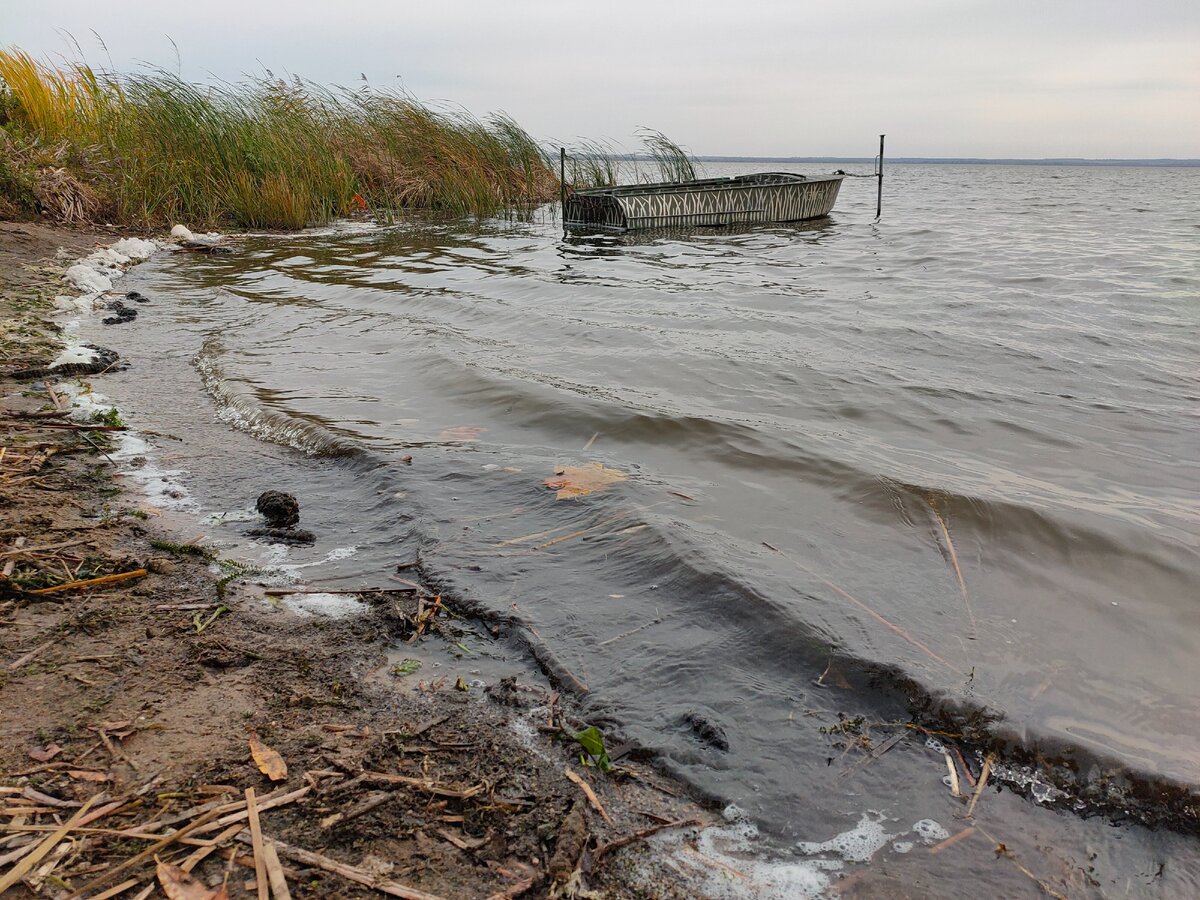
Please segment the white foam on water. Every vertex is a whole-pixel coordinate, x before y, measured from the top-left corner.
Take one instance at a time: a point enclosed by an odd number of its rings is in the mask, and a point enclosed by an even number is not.
[[[295,614],[306,617],[314,616],[332,618],[341,618],[363,614],[370,611],[369,605],[349,595],[327,593],[292,594],[284,598],[283,604]]]
[[[649,842],[663,851],[657,859],[683,878],[695,895],[718,900],[798,900],[821,897],[833,882],[829,872],[842,867],[838,861],[771,859],[757,845],[759,830],[738,807],[729,806],[724,814],[728,824],[673,832],[664,832],[650,838]]]
[[[354,556],[359,551],[357,546],[342,547],[334,548],[326,553],[322,558],[304,563],[289,563],[290,547],[284,543],[274,542],[266,544],[260,557],[262,568],[266,570],[260,574],[263,583],[270,585],[293,585],[303,581],[301,571],[308,568],[319,567]]]
[[[163,509],[195,511],[200,505],[193,499],[181,480],[182,470],[159,468],[151,459],[151,445],[133,431],[111,432],[116,446],[108,454],[125,481],[136,485],[150,505]],[[58,385],[59,392],[71,398],[72,406],[79,411],[78,420],[90,421],[92,413],[106,413],[115,407],[102,394],[81,388],[78,383],[66,382]]]
[[[883,814],[872,811],[863,814],[858,824],[850,830],[843,832],[824,842],[799,842],[795,845],[802,853],[812,856],[831,853],[836,854],[846,861],[857,862],[867,862],[892,839],[899,835],[885,832],[882,823],[884,819]]]
[[[209,525],[233,522],[254,522],[261,521],[261,515],[251,506],[236,510],[229,510],[210,513],[201,520],[203,524]]]
[[[930,819],[923,819],[913,824],[912,831],[923,840],[927,844],[935,843],[949,838],[949,833],[944,827],[934,820]]]
[[[907,841],[898,841],[892,844],[893,851],[898,854],[905,854],[910,852],[914,846],[913,842]]]
[[[134,432],[111,432],[116,447],[107,452],[125,482],[135,484],[150,505],[165,509],[196,511],[199,506],[181,482],[182,470],[161,468],[153,462],[152,449],[146,440]],[[71,399],[73,408],[78,413],[75,418],[89,422],[94,412],[106,413],[116,406],[101,394],[81,387],[78,383],[64,382],[56,388]]]
[[[1012,766],[996,763],[992,768],[995,777],[999,780],[1007,781],[1021,789],[1027,790],[1037,803],[1052,803],[1063,799],[1068,796],[1064,791],[1042,780],[1035,769],[1025,765],[1017,766]]]

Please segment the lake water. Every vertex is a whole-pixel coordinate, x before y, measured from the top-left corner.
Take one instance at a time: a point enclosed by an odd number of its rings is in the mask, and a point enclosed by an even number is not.
[[[874,221],[874,181],[848,178],[831,218],[798,226],[564,239],[552,209],[527,222],[406,220],[386,229],[350,225],[308,234],[246,238],[232,256],[159,255],[122,282],[152,297],[133,329],[88,327],[136,364],[102,384],[137,423],[185,438],[160,445],[203,513],[245,509],[266,486],[295,492],[317,546],[288,553],[320,585],[379,586],[415,554],[448,592],[504,625],[503,646],[529,648],[564,684],[587,688],[583,706],[593,720],[655,752],[683,779],[750,814],[779,853],[842,832],[876,810],[895,833],[929,817],[956,832],[943,758],[915,735],[850,779],[836,774],[862,754],[828,729],[860,714],[877,744],[918,706],[990,711],[993,732],[1023,753],[1075,760],[1089,783],[1126,768],[1156,783],[1200,783],[1200,503],[1200,218],[1200,169],[894,165],[888,171],[882,220]],[[1074,815],[1091,810],[1069,797],[1053,812],[1009,790],[986,797],[1000,838],[1083,895],[1200,894],[1191,839]],[[1038,887],[976,837],[976,850],[905,854],[885,846],[874,858],[908,884],[974,884],[1014,897]],[[562,501],[542,483],[560,467],[597,464],[628,476],[600,493]],[[209,531],[244,544],[237,515]],[[709,175],[764,167],[708,165]],[[1050,843],[1069,874],[1051,873]]]

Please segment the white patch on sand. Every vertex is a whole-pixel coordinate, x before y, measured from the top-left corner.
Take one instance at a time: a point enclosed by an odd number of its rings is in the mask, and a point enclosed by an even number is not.
[[[129,257],[111,248],[105,248],[93,252],[79,261],[79,264],[98,270],[123,270],[132,262]]]
[[[203,244],[214,245],[225,239],[223,235],[213,232],[198,234],[193,232],[185,226],[181,224],[177,224],[172,227],[170,234],[172,238],[178,241]]]
[[[550,761],[541,748],[541,737],[536,727],[531,721],[536,715],[540,721],[544,721],[547,710],[546,706],[530,710],[525,716],[515,716],[510,719],[508,727],[525,749],[545,761]]]
[[[97,297],[93,295],[86,295],[78,297],[64,295],[55,296],[54,303],[55,308],[63,312],[72,313],[84,313],[93,311],[96,307]]]
[[[54,368],[71,364],[84,364],[92,362],[96,357],[96,351],[92,348],[83,344],[71,343],[64,347],[57,358],[51,363],[50,368]]]
[[[295,614],[306,617],[311,616],[339,618],[364,614],[370,610],[370,606],[350,595],[323,593],[289,595],[283,599],[283,604]]]
[[[112,245],[111,250],[127,257],[132,261],[139,262],[146,260],[158,249],[159,245],[153,240],[134,238],[125,238]]]
[[[112,289],[112,282],[109,276],[88,265],[79,263],[68,268],[65,273],[64,278],[77,289],[86,294],[98,294]]]
[[[77,309],[85,311],[80,301],[93,299],[98,295],[113,289],[113,282],[121,277],[129,267],[148,258],[159,246],[155,241],[135,238],[126,238],[114,243],[111,247],[97,250],[78,260],[65,270],[64,279],[85,296],[74,300]],[[58,307],[64,308],[63,301],[70,298],[58,297],[55,302]]]

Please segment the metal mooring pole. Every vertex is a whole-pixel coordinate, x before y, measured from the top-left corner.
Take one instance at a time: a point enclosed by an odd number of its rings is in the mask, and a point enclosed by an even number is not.
[[[881,134],[880,136],[879,153],[877,171],[878,184],[877,185],[877,208],[876,219],[880,218],[881,214],[884,161],[884,149],[885,135]]]
[[[565,148],[560,147],[560,197],[561,211],[563,218],[564,230],[566,225],[565,214],[566,187],[565,184],[565,169],[566,153]]]

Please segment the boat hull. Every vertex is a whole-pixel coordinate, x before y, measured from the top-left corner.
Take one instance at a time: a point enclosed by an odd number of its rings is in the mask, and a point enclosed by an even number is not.
[[[829,215],[836,200],[843,176],[813,178],[781,173],[764,174],[678,183],[620,186],[612,188],[576,191],[567,198],[564,211],[564,225],[573,229],[621,232],[657,228],[719,226],[802,221]]]

